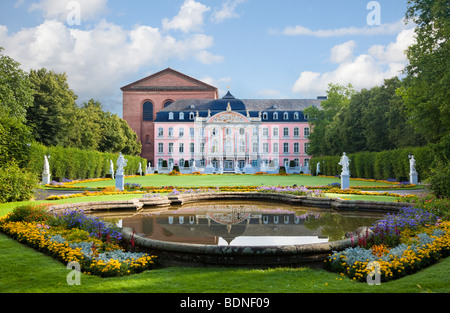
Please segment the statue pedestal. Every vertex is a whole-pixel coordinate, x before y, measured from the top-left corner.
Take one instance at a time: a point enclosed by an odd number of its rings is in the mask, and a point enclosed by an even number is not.
[[[417,184],[418,182],[418,174],[416,173],[410,173],[410,183],[413,184]]]
[[[51,177],[50,179],[51,175],[49,174],[42,174],[42,183],[45,185],[50,184],[51,180]]]
[[[115,187],[118,189],[122,191],[124,190],[124,175],[122,175],[116,174],[116,180]]]
[[[341,174],[341,189],[344,190],[350,188],[350,183],[349,179],[350,175],[346,174]]]

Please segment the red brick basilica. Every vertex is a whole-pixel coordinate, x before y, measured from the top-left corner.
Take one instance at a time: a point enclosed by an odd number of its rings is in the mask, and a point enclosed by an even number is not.
[[[214,87],[170,68],[168,68],[159,72],[122,87],[123,97],[123,118],[136,133],[142,144],[142,151],[141,156],[154,164],[154,122],[158,112],[178,100],[183,99],[218,99],[218,89]]]

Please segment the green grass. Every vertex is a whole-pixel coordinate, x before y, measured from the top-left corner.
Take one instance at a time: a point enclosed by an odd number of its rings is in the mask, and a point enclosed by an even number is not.
[[[190,187],[207,186],[259,186],[263,185],[270,186],[291,186],[295,184],[299,186],[301,185],[308,186],[323,186],[332,183],[340,182],[340,179],[327,177],[303,175],[290,175],[286,176],[268,175],[188,175],[172,176],[162,174],[158,175],[151,175],[139,177],[133,177],[125,178],[125,183],[134,183],[143,186],[154,186],[158,187],[165,186]],[[90,188],[115,186],[115,179],[101,181],[89,182],[88,181],[75,184],[72,186],[81,186]],[[364,181],[350,180],[350,186],[386,186],[386,183]]]
[[[354,282],[349,279],[322,269],[298,268],[276,268],[267,270],[236,268],[206,268],[172,267],[152,270],[132,276],[107,279],[81,274],[81,285],[68,286],[66,279],[71,270],[61,263],[0,233],[0,292],[5,293],[140,293],[295,293],[388,293],[450,292],[450,258],[444,259],[440,262],[415,274],[376,286]],[[298,175],[288,176],[185,176],[173,177],[165,175],[130,178],[125,181],[145,185],[163,186],[168,185],[184,186],[255,185],[325,185],[338,179]],[[126,200],[140,197],[140,195],[115,195],[72,198],[54,201],[50,203],[74,203],[88,201],[117,200]],[[388,201],[398,200],[399,198],[380,196],[368,196],[331,194],[329,195],[353,199]],[[0,216],[6,214],[18,205],[33,203],[30,201],[0,204]],[[88,184],[100,186],[113,185],[114,180]],[[369,187],[379,183],[352,181],[352,184],[360,186],[366,183]],[[32,202],[38,203],[51,202],[44,200]]]
[[[264,270],[256,269],[230,268],[203,268],[173,267],[148,271],[132,276],[107,279],[81,274],[81,284],[71,286],[67,284],[66,279],[71,270],[53,259],[19,243],[0,233],[0,244],[2,252],[0,256],[0,292],[17,293],[119,293],[127,292],[134,293],[245,293],[353,293],[378,292],[382,293],[431,292],[449,292],[450,288],[450,258],[444,259],[439,263],[407,277],[375,286],[370,286],[365,283],[354,282],[349,279],[322,269],[298,268],[277,268]]]

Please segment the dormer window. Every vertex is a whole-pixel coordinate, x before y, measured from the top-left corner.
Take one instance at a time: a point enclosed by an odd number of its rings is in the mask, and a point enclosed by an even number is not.
[[[182,112],[179,113],[179,118],[180,120],[184,120],[184,113]]]
[[[174,113],[173,112],[169,112],[168,117],[169,120],[173,120],[174,118]]]
[[[289,116],[288,112],[284,112],[283,117],[284,120],[286,120],[290,117]]]
[[[278,119],[278,114],[279,113],[275,112],[273,114],[273,119],[276,120]]]
[[[192,103],[190,106],[191,109],[194,109],[195,107]]]
[[[294,119],[297,120],[299,119],[299,114],[300,113],[296,112],[294,114]]]
[[[189,117],[192,121],[193,120],[195,115],[194,112],[190,112]]]
[[[266,112],[264,112],[262,116],[263,118],[263,120],[267,120],[268,118],[268,113]]]

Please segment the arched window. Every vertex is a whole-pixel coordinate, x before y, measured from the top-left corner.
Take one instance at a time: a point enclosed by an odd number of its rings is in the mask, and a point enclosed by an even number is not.
[[[283,117],[284,120],[286,120],[290,117],[289,116],[288,112],[284,112]]]
[[[145,101],[143,105],[143,121],[153,121],[153,103],[149,101]]]
[[[275,112],[273,114],[273,119],[276,120],[278,119],[278,114],[279,113]]]
[[[267,120],[268,118],[268,113],[266,112],[264,112],[262,116],[263,116],[263,120]]]
[[[166,100],[164,103],[164,108],[165,108],[173,103],[173,101],[171,100]]]
[[[296,112],[294,114],[294,119],[297,120],[299,119],[299,114],[300,113]]]
[[[184,113],[182,112],[179,113],[179,118],[180,120],[184,120]]]

